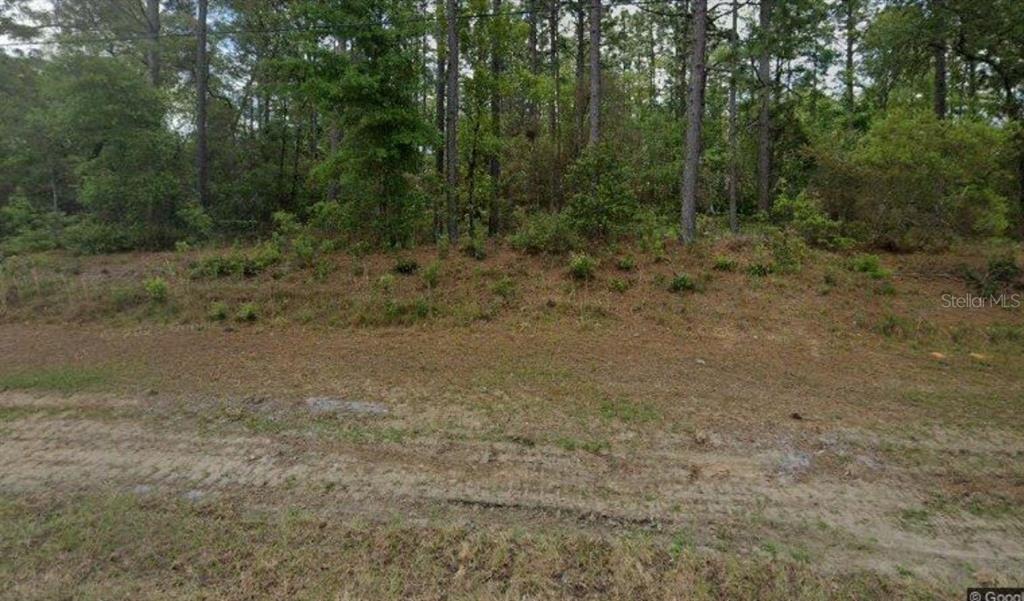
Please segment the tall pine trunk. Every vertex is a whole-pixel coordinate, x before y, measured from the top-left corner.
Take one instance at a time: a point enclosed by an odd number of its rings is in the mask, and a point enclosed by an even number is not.
[[[495,235],[499,232],[501,220],[500,208],[501,196],[500,191],[502,172],[499,145],[497,141],[502,140],[501,79],[504,67],[499,36],[492,33],[491,66],[493,80],[490,98],[491,126],[495,142],[489,160],[489,174],[491,181],[490,209],[488,216],[488,230],[490,235]],[[493,0],[492,10],[496,18],[501,18],[502,6],[502,0]]]
[[[590,15],[590,95],[589,120],[590,128],[588,144],[594,146],[600,143],[601,132],[600,125],[601,91],[601,22],[602,4],[601,0],[591,0]]]
[[[560,98],[560,67],[559,44],[560,38],[559,27],[560,19],[559,0],[552,0],[549,15],[549,58],[551,73],[554,85],[554,94],[549,107],[549,129],[555,148],[554,163],[551,170],[552,178],[552,206],[559,206],[561,202],[561,174],[562,150],[559,124]]]
[[[727,185],[727,192],[729,203],[730,228],[733,233],[739,233],[738,210],[739,165],[738,138],[738,119],[737,82],[739,63],[738,15],[739,9],[738,0],[732,0],[730,45],[731,52],[728,100],[728,127],[729,169]]]
[[[757,172],[758,188],[758,208],[765,212],[770,211],[772,204],[773,139],[771,117],[772,87],[771,64],[771,38],[770,33],[772,9],[774,0],[761,0],[759,11],[759,25],[762,45],[758,60],[758,80],[760,96],[760,107]]]
[[[160,17],[160,0],[146,0],[146,13],[148,45],[147,50],[147,65],[151,84],[155,87],[160,86],[161,76],[160,37],[161,28]]]
[[[688,245],[696,240],[696,207],[699,173],[701,163],[704,99],[706,75],[707,13],[707,0],[694,0],[694,38],[690,57],[691,71],[688,109],[688,124],[686,134],[686,151],[682,179],[681,240]]]
[[[459,165],[458,142],[459,98],[459,30],[458,26],[460,5],[460,0],[447,0],[447,44],[448,48],[446,102],[446,158],[446,175],[447,227],[450,243],[457,243],[459,236]]]
[[[197,172],[197,191],[199,204],[203,207],[208,207],[208,191],[209,185],[207,137],[208,62],[207,53],[207,20],[208,0],[198,0],[197,33],[196,76],[197,110],[196,134],[197,138],[196,160]]]

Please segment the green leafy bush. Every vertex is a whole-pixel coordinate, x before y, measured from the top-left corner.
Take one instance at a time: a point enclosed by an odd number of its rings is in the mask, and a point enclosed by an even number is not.
[[[259,316],[257,306],[253,303],[249,302],[241,305],[235,315],[235,319],[240,322],[254,322],[258,320]]]
[[[151,301],[158,303],[166,302],[169,292],[169,285],[165,279],[158,277],[154,277],[145,280],[143,284],[144,289]]]
[[[882,266],[880,258],[876,255],[870,254],[855,256],[850,262],[850,269],[855,272],[867,274],[873,279],[884,279],[890,276],[891,272]]]
[[[723,256],[719,256],[714,259],[713,269],[717,271],[728,272],[733,272],[737,270],[738,266],[738,261],[732,258]]]
[[[573,254],[570,260],[569,267],[569,274],[572,279],[579,281],[588,281],[594,279],[597,266],[597,261],[586,254],[579,254]]]
[[[393,268],[394,272],[401,275],[414,275],[419,269],[419,263],[413,259],[406,257],[404,257],[397,260]]]
[[[625,256],[618,259],[616,265],[619,270],[627,272],[632,271],[636,269],[636,259],[632,256]]]
[[[211,321],[222,321],[226,320],[229,314],[229,308],[227,304],[220,301],[215,301],[208,307],[207,316]]]
[[[434,290],[439,285],[441,267],[439,261],[432,261],[423,272],[423,280],[428,289]]]
[[[783,227],[791,227],[810,245],[833,250],[848,248],[853,245],[853,240],[842,235],[842,224],[826,215],[822,209],[819,201],[810,196],[805,191],[795,196],[783,196],[777,200],[772,210],[772,220],[777,224]]]
[[[624,165],[612,148],[604,145],[587,149],[569,171],[566,180],[574,192],[565,211],[573,229],[585,238],[607,240],[632,232],[637,221],[639,210],[637,199],[629,185],[629,178]]]
[[[622,278],[614,278],[609,281],[609,287],[612,291],[620,293],[624,293],[628,291],[632,286],[632,282],[630,280]]]
[[[676,274],[670,281],[668,285],[668,289],[670,292],[677,293],[695,291],[699,288],[696,281],[687,274]]]
[[[539,254],[544,253],[556,255],[561,255],[581,247],[581,239],[566,216],[559,214],[543,212],[538,212],[525,217],[520,217],[520,225],[518,229],[509,239],[514,248],[532,254]]]
[[[894,250],[912,250],[945,246],[956,236],[990,236],[1002,234],[1008,226],[1008,197],[1013,191],[1013,171],[1007,166],[1013,154],[1006,131],[985,123],[962,120],[939,121],[930,111],[905,112],[895,111],[873,123],[866,135],[849,152],[830,142],[820,144],[813,152],[819,167],[812,188],[829,212],[845,221],[858,222],[876,246]]]
[[[1022,268],[1017,264],[1016,259],[1013,255],[1002,255],[989,258],[985,270],[978,271],[964,268],[964,276],[969,286],[981,296],[996,296],[1021,285]]]

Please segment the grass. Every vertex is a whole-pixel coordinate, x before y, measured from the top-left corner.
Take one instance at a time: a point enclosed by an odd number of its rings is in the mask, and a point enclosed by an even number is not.
[[[0,498],[0,574],[10,597],[24,600],[66,598],[85,600],[196,598],[213,599],[593,599],[628,600],[685,598],[700,601],[715,599],[919,599],[935,593],[910,577],[899,581],[862,572],[822,578],[805,562],[784,557],[747,559],[696,554],[683,543],[677,549],[649,537],[591,535],[567,528],[528,533],[519,529],[436,525],[405,525],[400,522],[366,523],[358,519],[335,519],[304,510],[277,512],[242,509],[229,500],[191,502],[121,495],[95,495],[56,501]]]
[[[87,390],[101,389],[109,384],[112,378],[108,370],[93,368],[64,367],[58,368],[18,371],[0,374],[0,390],[34,390],[51,391],[63,393],[72,393]]]

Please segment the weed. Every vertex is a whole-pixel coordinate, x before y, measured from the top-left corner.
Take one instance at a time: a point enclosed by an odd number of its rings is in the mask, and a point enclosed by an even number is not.
[[[507,301],[513,299],[516,293],[516,285],[514,280],[508,276],[504,276],[492,285],[491,291],[496,295]]]
[[[632,286],[632,282],[630,280],[621,278],[612,278],[609,283],[609,287],[612,291],[620,293],[624,293],[629,290]]]
[[[891,272],[882,267],[880,258],[876,255],[870,254],[865,255],[860,255],[852,259],[849,266],[852,271],[867,274],[873,279],[884,279],[890,276]]]
[[[571,278],[577,281],[588,281],[594,279],[595,274],[597,267],[597,261],[586,254],[581,253],[579,254],[573,254],[570,260],[569,267],[569,274]]]
[[[433,261],[427,266],[422,275],[424,283],[428,289],[433,290],[439,285],[441,267],[439,261]]]
[[[677,293],[695,291],[698,289],[696,281],[687,274],[676,274],[668,284],[668,289],[670,292]]]
[[[892,314],[887,314],[879,324],[877,328],[880,334],[890,338],[904,339],[908,337],[913,329],[909,321],[905,319]]]
[[[143,287],[150,300],[157,303],[163,303],[167,300],[169,292],[169,284],[162,278],[158,277],[155,277],[144,280]]]
[[[229,308],[227,304],[221,301],[214,301],[209,307],[207,313],[208,318],[213,321],[222,321],[226,320],[229,314]]]
[[[391,274],[384,274],[378,279],[377,284],[377,288],[381,291],[385,293],[390,293],[393,289],[396,282],[395,277]]]
[[[600,407],[600,413],[605,419],[621,421],[627,423],[636,423],[653,421],[659,417],[658,412],[649,407],[632,402],[627,399],[609,400],[603,402]]]
[[[635,270],[637,265],[635,258],[631,256],[626,256],[618,259],[616,265],[619,270],[627,272]]]
[[[255,322],[259,318],[257,306],[253,303],[249,302],[241,305],[235,315],[235,319],[240,322]]]
[[[602,440],[584,440],[566,437],[556,439],[555,444],[564,450],[571,452],[582,451],[594,454],[599,454],[610,450],[610,443]]]
[[[738,266],[738,261],[729,257],[719,256],[714,259],[713,269],[717,271],[728,272],[733,272],[737,270]]]
[[[770,275],[774,272],[774,268],[768,264],[760,262],[750,264],[747,268],[747,274],[753,277],[766,277]]]
[[[414,259],[408,258],[400,258],[395,264],[393,268],[394,273],[402,275],[414,275],[419,269],[419,264]]]

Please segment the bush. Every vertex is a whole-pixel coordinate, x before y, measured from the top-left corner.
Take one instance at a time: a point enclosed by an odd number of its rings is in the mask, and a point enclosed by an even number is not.
[[[802,238],[788,230],[773,231],[769,237],[769,244],[776,271],[787,273],[795,272],[800,270],[808,254],[808,248]]]
[[[394,272],[401,275],[413,275],[419,270],[419,264],[414,259],[408,258],[399,258],[393,268]]]
[[[1020,285],[1022,270],[1013,255],[990,257],[984,271],[978,271],[966,269],[964,276],[969,286],[980,295],[990,297],[996,296]]]
[[[485,259],[487,255],[487,231],[485,227],[478,224],[477,226],[465,242],[462,249],[464,254],[477,260],[481,261]]]
[[[143,287],[152,302],[162,303],[167,301],[169,290],[169,284],[162,278],[158,277],[155,277],[144,280]]]
[[[772,220],[779,226],[793,228],[809,245],[833,250],[849,248],[854,242],[850,239],[842,236],[842,223],[828,217],[822,209],[819,201],[805,193],[801,193],[792,197],[781,196],[776,202],[772,210]]]
[[[626,257],[619,258],[616,265],[619,270],[627,272],[632,271],[636,269],[636,261],[634,257],[630,256],[624,256]]]
[[[439,282],[440,276],[440,271],[441,267],[439,261],[432,261],[423,272],[423,280],[428,289],[432,290],[436,288]]]
[[[772,274],[774,270],[772,265],[761,262],[756,262],[751,264],[747,268],[747,274],[753,277],[766,277]]]
[[[728,272],[733,272],[737,270],[738,266],[738,262],[734,259],[722,256],[719,256],[714,259],[713,269],[717,271]]]
[[[678,293],[692,291],[696,291],[698,287],[696,282],[687,274],[676,274],[669,283],[668,288],[669,292]]]
[[[597,261],[585,254],[573,254],[570,260],[569,267],[569,274],[571,278],[577,281],[588,281],[594,278],[597,267]]]
[[[213,321],[223,321],[227,319],[229,312],[229,308],[227,304],[219,301],[212,302],[207,312],[208,318]]]
[[[518,250],[533,254],[539,254],[544,253],[556,255],[561,255],[581,247],[581,240],[565,215],[539,212],[526,217],[520,217],[520,227],[510,238],[511,245]]]
[[[860,222],[874,245],[893,250],[913,250],[946,246],[955,236],[989,236],[1001,234],[1008,226],[1008,197],[1014,189],[1013,172],[1009,165],[1012,154],[1007,132],[985,123],[958,120],[940,121],[929,111],[893,112],[876,122],[850,152],[841,151],[830,141],[819,145],[814,152],[819,169],[812,186],[828,211],[844,220]]]
[[[249,302],[251,303],[245,303],[241,305],[235,315],[235,319],[240,322],[254,322],[258,320],[258,310],[256,304]]]
[[[133,240],[121,226],[102,223],[87,217],[65,228],[62,237],[62,243],[66,249],[76,254],[91,255],[126,251],[132,249],[135,245]]]
[[[193,279],[217,278],[233,276],[246,277],[255,277],[279,262],[281,258],[281,254],[276,245],[269,242],[261,245],[248,254],[236,251],[226,255],[215,255],[204,258],[197,262],[192,263],[190,274]]]
[[[632,284],[629,280],[621,278],[613,278],[609,283],[609,287],[612,291],[620,293],[624,293],[631,288]]]
[[[612,148],[602,145],[595,148],[588,148],[567,173],[567,181],[574,192],[565,211],[574,230],[587,239],[610,240],[632,232],[638,216],[638,202],[629,185],[630,179],[616,153]]]
[[[891,273],[881,265],[881,260],[877,255],[869,254],[867,255],[861,255],[853,258],[850,263],[850,269],[856,272],[868,274],[873,279],[884,279],[889,277]]]

